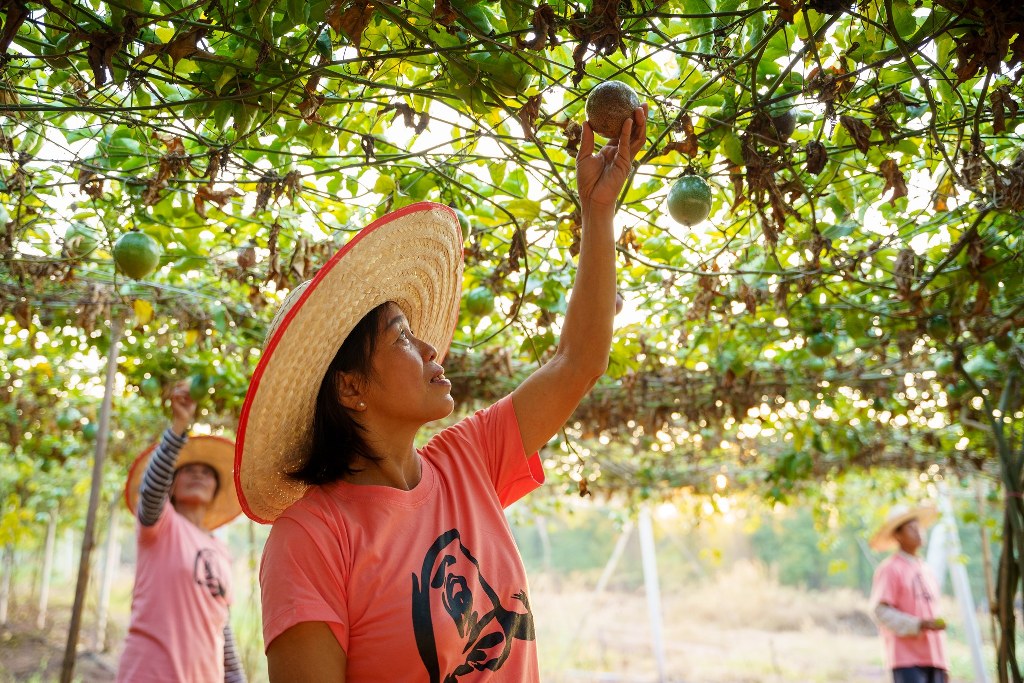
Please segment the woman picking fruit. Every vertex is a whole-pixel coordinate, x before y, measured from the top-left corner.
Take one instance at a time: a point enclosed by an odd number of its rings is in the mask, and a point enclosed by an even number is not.
[[[161,442],[140,455],[131,468],[125,488],[125,501],[137,519],[137,557],[130,623],[116,681],[138,683],[201,681],[243,683],[246,678],[237,654],[229,619],[231,596],[231,563],[226,546],[209,532],[237,516],[241,511],[232,484],[233,442],[217,437],[187,437],[197,406],[189,394],[190,382],[178,383],[171,392],[172,425],[164,432]]]
[[[535,634],[525,572],[502,509],[543,483],[538,451],[559,430],[608,365],[616,294],[614,217],[616,201],[645,138],[646,108],[637,106],[618,136],[594,154],[594,133],[586,124],[576,165],[583,226],[578,270],[556,354],[505,398],[442,431],[421,448],[414,447],[421,426],[449,415],[455,406],[441,364],[458,317],[462,269],[460,229],[454,212],[440,205],[416,204],[384,217],[364,229],[311,280],[292,291],[275,320],[243,405],[236,455],[237,484],[243,508],[254,520],[273,523],[261,566],[264,633],[271,681],[456,681],[539,681]]]

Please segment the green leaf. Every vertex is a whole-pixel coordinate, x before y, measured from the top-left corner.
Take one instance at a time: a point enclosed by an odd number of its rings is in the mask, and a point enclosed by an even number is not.
[[[857,227],[857,224],[852,221],[845,221],[828,226],[825,230],[821,232],[822,237],[828,240],[834,240],[851,235]]]
[[[541,203],[533,200],[519,198],[521,199],[514,199],[504,204],[508,211],[521,220],[530,221],[534,220],[540,215],[541,209]]]

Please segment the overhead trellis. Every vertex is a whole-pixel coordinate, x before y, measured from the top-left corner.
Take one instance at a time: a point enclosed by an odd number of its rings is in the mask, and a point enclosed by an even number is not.
[[[231,424],[272,312],[283,293],[312,274],[354,231],[385,212],[423,199],[451,204],[467,216],[465,300],[448,366],[463,404],[499,395],[553,353],[581,230],[572,174],[587,93],[598,82],[613,78],[631,85],[650,107],[649,142],[620,201],[619,288],[625,302],[608,376],[581,407],[563,442],[572,479],[624,490],[637,481],[682,486],[711,464],[744,470],[772,496],[848,468],[883,466],[982,472],[1002,481],[1007,535],[1004,596],[1024,575],[1024,456],[1010,435],[1023,418],[1020,385],[1024,286],[1024,4],[994,0],[709,0],[549,2],[446,0],[204,0],[0,1],[0,311],[9,351],[0,370],[11,385],[44,371],[38,358],[101,349],[112,316],[128,321],[122,369],[126,397],[158,396],[170,380],[202,371],[215,378],[207,417]],[[672,183],[683,174],[700,174],[712,187],[711,219],[691,228],[673,223],[663,205]],[[160,269],[136,283],[114,269],[111,247],[130,228],[150,234],[164,250]],[[83,398],[56,383],[35,405],[35,416]],[[1012,676],[1012,649],[1001,651],[1001,666]],[[622,447],[598,453],[603,437]],[[758,444],[759,461],[740,442]]]

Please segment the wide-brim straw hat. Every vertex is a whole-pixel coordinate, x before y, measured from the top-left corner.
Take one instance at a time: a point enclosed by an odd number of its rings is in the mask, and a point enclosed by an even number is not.
[[[240,514],[241,509],[235,490],[233,472],[235,445],[231,440],[216,436],[192,436],[180,450],[175,469],[191,463],[202,463],[212,467],[218,474],[219,488],[204,517],[204,525],[207,530],[212,530],[232,520]],[[158,444],[153,444],[139,455],[131,465],[125,486],[124,495],[125,502],[132,514],[136,514],[140,486],[147,466]]]
[[[441,361],[450,345],[458,318],[462,278],[462,234],[456,213],[445,205],[421,202],[383,216],[360,231],[310,279],[290,292],[270,327],[262,355],[252,377],[241,412],[236,445],[235,481],[242,510],[256,522],[270,523],[304,494],[308,486],[288,476],[305,462],[309,454],[316,397],[330,363],[355,325],[374,308],[388,301],[395,302],[406,315],[416,336],[434,346]]]
[[[917,519],[922,530],[931,525],[938,517],[938,511],[933,507],[927,505],[912,507],[905,505],[897,505],[890,510],[884,522],[872,537],[869,544],[873,550],[880,551],[891,549],[899,545],[893,535],[896,529],[913,519]]]

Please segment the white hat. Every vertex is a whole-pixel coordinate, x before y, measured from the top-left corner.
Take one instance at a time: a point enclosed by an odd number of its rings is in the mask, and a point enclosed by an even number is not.
[[[404,312],[417,336],[435,347],[440,361],[448,350],[458,318],[462,279],[462,234],[456,213],[447,206],[422,201],[387,214],[360,231],[318,271],[315,277],[292,290],[272,322],[263,353],[251,379],[240,416],[235,455],[235,482],[243,512],[257,522],[270,523],[303,494],[308,486],[288,476],[304,463],[309,454],[316,397],[329,365],[353,328],[366,314],[383,303],[394,301]]]

